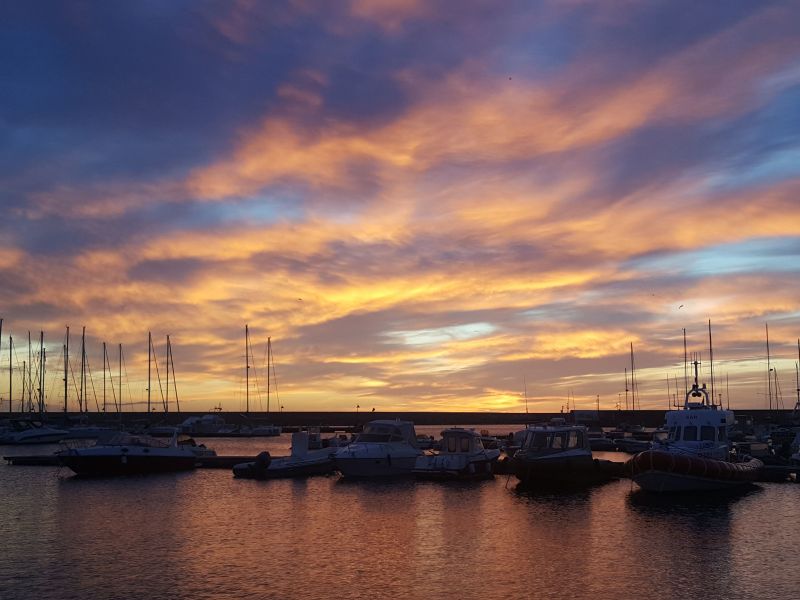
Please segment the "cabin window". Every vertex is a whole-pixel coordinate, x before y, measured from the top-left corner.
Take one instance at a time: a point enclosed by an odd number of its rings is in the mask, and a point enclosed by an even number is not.
[[[547,443],[547,436],[542,432],[535,432],[529,439],[528,447],[535,449],[540,449],[546,447]]]
[[[727,430],[726,426],[720,426],[718,429],[718,437],[719,441],[727,441]]]
[[[697,426],[684,426],[683,439],[685,441],[697,441]]]
[[[451,436],[447,438],[447,451],[453,453],[453,452],[457,452],[457,441],[455,437]]]
[[[680,440],[681,438],[681,427],[679,426],[675,426],[671,428],[670,427],[669,438],[671,440]]]
[[[482,442],[483,441],[479,438],[476,438],[475,441],[475,446],[477,450],[483,450],[484,448]]]
[[[461,447],[461,452],[469,452],[470,441],[468,437],[463,437],[462,436],[460,445]]]
[[[566,447],[566,442],[567,432],[560,432],[562,433],[557,433],[553,435],[551,447],[554,449],[562,449]]]
[[[569,431],[569,435],[568,446],[570,448],[577,448],[582,446],[582,435],[580,435],[578,431]]]
[[[713,426],[703,425],[700,432],[702,441],[715,441],[715,429]]]

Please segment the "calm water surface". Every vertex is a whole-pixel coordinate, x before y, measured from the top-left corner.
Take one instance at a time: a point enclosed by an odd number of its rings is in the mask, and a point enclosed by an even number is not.
[[[111,599],[312,598],[635,598],[797,598],[800,591],[797,533],[800,522],[800,485],[761,484],[736,497],[666,501],[645,496],[626,480],[574,494],[520,494],[507,476],[475,484],[396,482],[346,482],[335,476],[270,482],[234,480],[227,469],[131,478],[78,479],[67,470],[47,467],[0,467],[0,596],[1,600],[95,598]],[[276,439],[204,439],[221,454],[254,454],[266,448],[274,455],[288,453],[289,435]],[[0,447],[2,454],[33,452],[31,448]],[[442,428],[417,428],[431,434]],[[625,455],[612,454],[607,457],[621,461]],[[54,447],[41,447],[35,450],[50,453]]]

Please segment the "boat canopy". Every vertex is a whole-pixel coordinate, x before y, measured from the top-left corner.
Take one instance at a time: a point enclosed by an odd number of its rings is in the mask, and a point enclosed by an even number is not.
[[[480,451],[484,449],[480,435],[472,430],[457,428],[452,428],[441,431],[442,438],[441,447],[441,453],[470,453]]]
[[[525,431],[525,438],[522,444],[522,448],[537,451],[562,451],[587,448],[588,444],[585,428],[581,427],[542,427],[530,428]]]

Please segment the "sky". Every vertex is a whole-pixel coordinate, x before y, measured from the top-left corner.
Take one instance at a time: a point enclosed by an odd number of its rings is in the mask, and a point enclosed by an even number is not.
[[[766,327],[769,331],[774,405],[794,407],[800,321],[800,5],[794,2],[610,0],[514,1],[363,0],[40,2],[0,3],[0,376],[0,401],[8,402],[9,334],[14,337],[12,396],[18,406],[29,330],[36,356],[40,331],[45,332],[47,409],[63,407],[63,345],[70,326],[69,408],[77,410],[81,328],[85,327],[91,411],[102,404],[103,341],[108,344],[113,390],[121,383],[125,410],[145,408],[150,331],[160,376],[166,378],[166,338],[169,334],[181,410],[245,409],[245,324],[251,333],[250,410],[267,410],[266,345],[270,338],[274,361],[269,410],[488,411],[512,412],[625,407],[633,345],[639,407],[664,408],[684,392],[684,327],[689,351],[701,353],[701,379],[711,382],[707,327],[712,326],[715,395],[734,408],[768,408]],[[151,383],[153,405],[163,406],[163,384]],[[118,381],[120,343],[123,347],[122,382]]]

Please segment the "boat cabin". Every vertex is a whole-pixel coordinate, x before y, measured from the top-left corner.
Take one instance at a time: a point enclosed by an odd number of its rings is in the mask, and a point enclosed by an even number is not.
[[[585,450],[591,452],[587,432],[585,426],[568,426],[564,425],[550,426],[545,425],[527,428],[522,442],[521,449],[535,452],[550,453],[580,450]]]
[[[440,453],[445,454],[455,454],[483,452],[484,448],[481,437],[479,434],[472,430],[457,428],[450,428],[441,432],[442,437]]]
[[[367,423],[362,431],[355,440],[356,443],[381,443],[404,442],[416,448],[416,436],[413,423],[409,421],[378,420]]]

